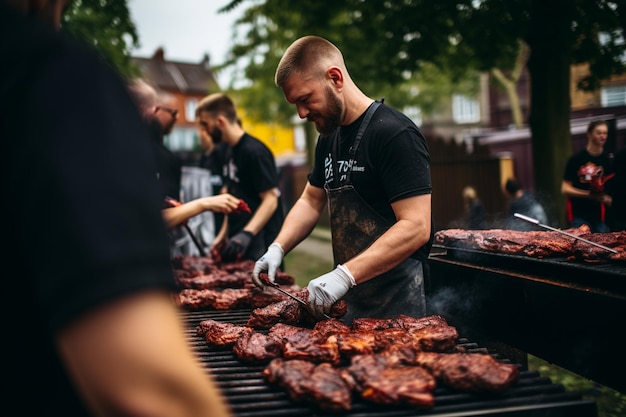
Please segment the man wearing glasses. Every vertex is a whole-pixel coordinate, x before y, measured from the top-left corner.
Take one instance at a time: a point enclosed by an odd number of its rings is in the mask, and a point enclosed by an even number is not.
[[[177,102],[174,96],[168,93],[162,92],[157,94],[157,105],[155,109],[155,116],[161,125],[163,130],[164,135],[170,134],[178,118]]]

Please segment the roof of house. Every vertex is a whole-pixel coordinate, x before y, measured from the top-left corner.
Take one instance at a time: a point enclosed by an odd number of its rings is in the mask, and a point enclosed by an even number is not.
[[[220,90],[214,77],[209,64],[209,58],[206,53],[200,63],[191,63],[171,61],[166,60],[163,48],[158,48],[151,58],[132,57],[131,61],[137,65],[144,76],[161,89],[173,92],[179,92],[185,94],[195,94],[202,95]]]

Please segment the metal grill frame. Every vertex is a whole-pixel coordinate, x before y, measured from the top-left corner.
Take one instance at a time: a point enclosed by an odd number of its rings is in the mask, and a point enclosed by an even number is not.
[[[626,269],[624,265],[582,264],[556,259],[531,259],[477,251],[466,251],[456,247],[430,256],[431,279],[427,301],[430,313],[444,315],[465,334],[478,340],[491,340],[500,342],[525,353],[529,353],[623,393],[626,392],[626,382],[623,377],[626,367],[622,359],[623,349],[617,340],[626,314]],[[441,293],[454,300],[455,295],[466,300],[475,297],[470,313],[454,303],[438,303]]]

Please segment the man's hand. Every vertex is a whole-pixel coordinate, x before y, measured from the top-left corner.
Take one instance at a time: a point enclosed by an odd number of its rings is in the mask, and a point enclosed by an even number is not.
[[[263,288],[265,285],[258,275],[262,272],[267,271],[268,275],[268,279],[272,282],[275,282],[275,278],[277,269],[281,264],[284,256],[284,252],[280,244],[276,243],[272,243],[268,248],[267,252],[260,258],[256,262],[253,270],[252,279],[254,283],[257,287]]]
[[[251,232],[243,230],[235,235],[230,239],[228,244],[222,253],[222,257],[224,261],[229,262],[241,260],[249,245],[251,241],[254,236]]]
[[[313,313],[318,317],[323,317],[324,314],[328,315],[333,304],[343,297],[348,291],[348,290],[356,285],[355,279],[347,268],[340,263],[334,270],[328,273],[310,281],[307,287],[309,292],[309,298],[308,303]]]

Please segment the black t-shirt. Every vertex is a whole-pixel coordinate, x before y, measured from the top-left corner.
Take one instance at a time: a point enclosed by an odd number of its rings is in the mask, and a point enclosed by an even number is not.
[[[65,39],[60,35],[0,4],[0,55],[6,58],[0,68],[0,136],[2,140],[2,187],[5,193],[4,210],[6,222],[3,231],[5,245],[1,257],[2,265],[15,274],[5,274],[3,309],[5,338],[3,376],[9,383],[5,389],[3,407],[31,416],[86,415],[84,408],[66,374],[55,349],[53,336],[92,309],[128,294],[152,288],[176,289],[169,263],[168,244],[161,214],[148,131],[143,123],[122,79],[99,60],[92,52]]]
[[[229,151],[227,144],[222,142],[216,144],[212,151],[209,153],[204,153],[201,157],[198,166],[207,170],[210,171],[212,191],[213,195],[219,194],[224,182],[222,177],[223,167]]]
[[[274,157],[270,149],[257,138],[245,133],[237,145],[232,147],[223,168],[223,177],[229,192],[236,197],[244,200],[250,208],[252,213],[229,214],[228,218],[229,224],[229,236],[233,236],[242,230],[259,207],[261,202],[260,193],[279,187],[278,180],[278,173]],[[278,233],[284,218],[283,206],[279,196],[278,206],[272,217],[263,229],[264,235],[265,247],[269,246]]]
[[[150,124],[151,133],[156,166],[156,175],[160,187],[163,200],[167,197],[173,198],[180,201],[181,197],[182,161],[179,157],[166,147],[163,141],[163,134],[162,127],[156,119],[151,119]],[[164,208],[168,207],[166,204]]]
[[[321,188],[326,184],[332,189],[345,184],[346,179],[345,173],[351,168],[351,181],[357,193],[377,212],[391,224],[397,222],[390,203],[406,198],[431,193],[430,157],[426,140],[416,125],[405,115],[389,106],[383,104],[375,112],[357,150],[354,161],[350,161],[349,150],[354,141],[364,115],[351,124],[338,129],[330,136],[319,136],[316,147],[314,167],[308,178],[311,185]],[[431,226],[431,241],[418,251],[422,260],[428,257],[434,231]],[[331,154],[334,140],[339,140],[339,159],[334,161]],[[339,178],[334,177],[334,172],[339,172]],[[335,169],[330,169],[331,164]]]
[[[564,174],[563,179],[571,182],[574,187],[583,190],[591,190],[591,180],[597,176],[603,177],[611,172],[611,160],[607,152],[597,156],[591,155],[584,147],[582,150],[572,155],[567,162]],[[602,205],[600,202],[586,198],[569,198],[573,215],[588,221],[592,224],[596,224],[602,221]]]

